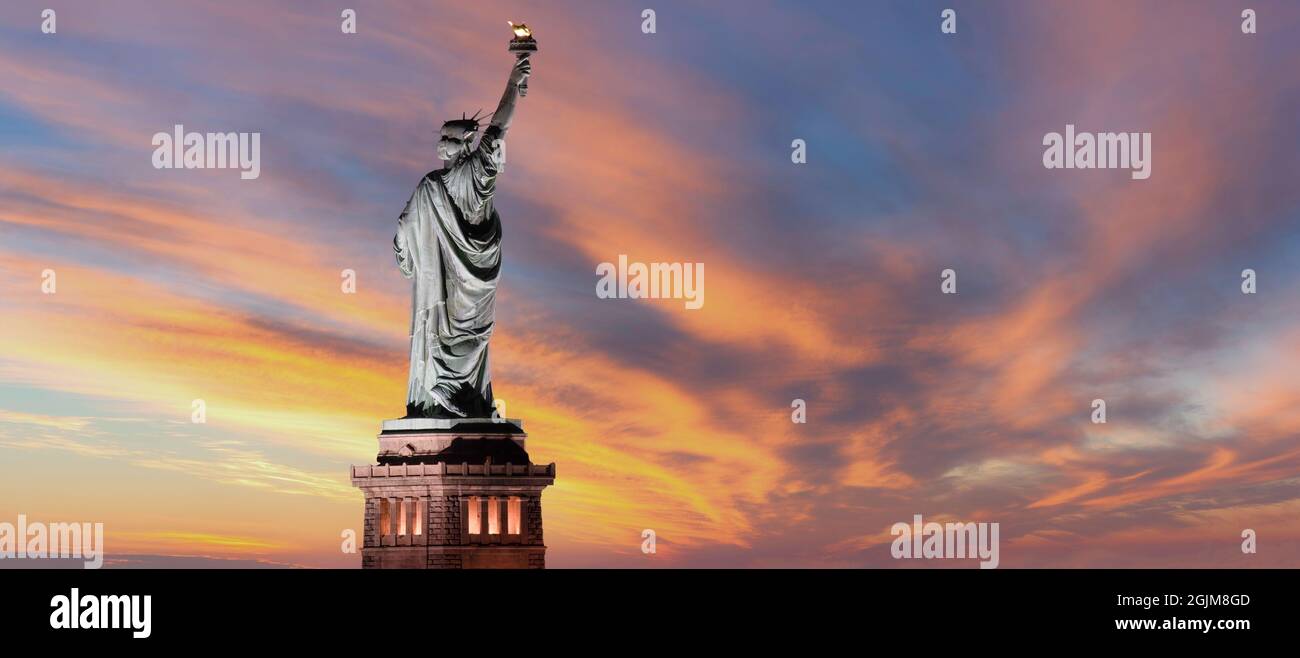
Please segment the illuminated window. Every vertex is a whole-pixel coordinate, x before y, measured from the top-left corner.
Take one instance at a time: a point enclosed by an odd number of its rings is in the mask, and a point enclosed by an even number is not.
[[[384,498],[380,498],[377,502],[380,513],[380,535],[386,536],[391,534],[391,518],[388,499]]]
[[[426,515],[426,500],[420,497],[415,504],[415,516],[413,522],[413,534],[418,536],[423,534],[424,519]]]
[[[468,534],[475,535],[481,534],[481,510],[480,499],[475,496],[468,497],[468,517],[467,522]]]
[[[493,535],[497,535],[501,534],[499,514],[500,505],[498,497],[490,497],[488,507],[488,534]]]
[[[410,510],[409,499],[403,498],[395,502],[397,507],[398,515],[398,535],[406,535],[408,526],[408,517]]]
[[[518,497],[508,497],[507,516],[507,533],[511,535],[519,535],[521,531],[521,499]]]

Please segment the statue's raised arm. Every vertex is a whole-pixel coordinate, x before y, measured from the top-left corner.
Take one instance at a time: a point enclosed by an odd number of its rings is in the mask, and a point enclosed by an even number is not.
[[[531,73],[531,63],[529,55],[525,54],[518,58],[512,69],[504,92],[496,111],[492,117],[491,126],[496,128],[499,136],[503,137],[509,128],[520,93],[520,88],[527,80]]]

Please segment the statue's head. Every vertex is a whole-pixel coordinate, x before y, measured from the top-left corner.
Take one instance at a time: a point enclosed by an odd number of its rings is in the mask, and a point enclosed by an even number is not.
[[[442,127],[437,149],[439,159],[449,161],[455,160],[470,149],[479,129],[479,117],[477,112],[474,117],[466,118],[463,114],[461,119],[455,119],[445,122]]]

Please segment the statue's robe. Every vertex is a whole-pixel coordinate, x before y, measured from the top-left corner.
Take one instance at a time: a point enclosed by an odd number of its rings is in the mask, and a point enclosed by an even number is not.
[[[494,325],[496,288],[500,269],[501,225],[492,201],[496,178],[503,166],[502,142],[496,126],[489,126],[477,147],[443,169],[431,172],[421,180],[402,213],[394,243],[398,264],[404,276],[413,280],[409,378],[408,383],[408,417],[490,416],[493,411],[488,346]]]

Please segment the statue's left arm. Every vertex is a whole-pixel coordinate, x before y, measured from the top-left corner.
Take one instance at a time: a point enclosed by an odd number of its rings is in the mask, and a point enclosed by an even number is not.
[[[398,227],[393,243],[396,260],[400,271],[405,278],[412,278],[414,274],[414,262],[407,236],[409,231],[410,223],[417,219],[412,215],[415,211],[416,197],[419,192],[418,188],[408,202],[406,208],[399,217]]]

